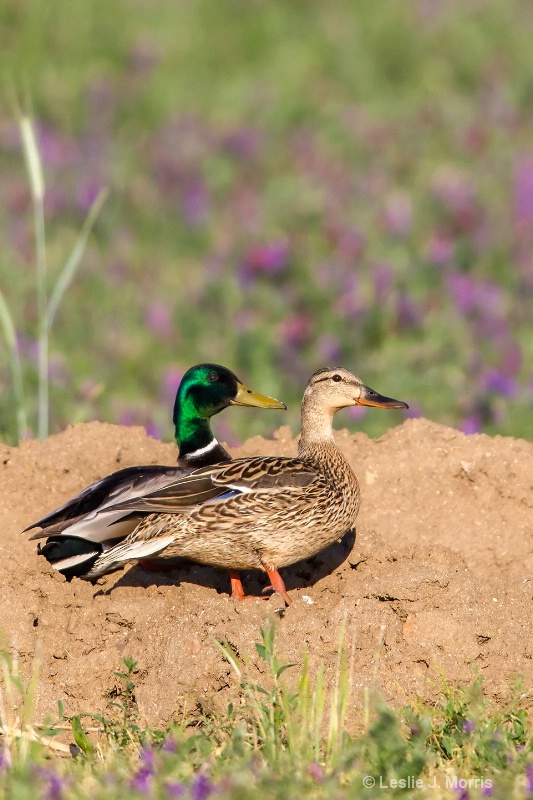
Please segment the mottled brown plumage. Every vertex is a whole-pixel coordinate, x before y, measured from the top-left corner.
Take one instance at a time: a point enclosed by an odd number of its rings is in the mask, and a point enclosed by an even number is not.
[[[144,515],[136,529],[121,542],[101,554],[85,577],[92,578],[114,569],[121,563],[147,555],[163,559],[181,556],[200,563],[233,570],[264,569],[271,579],[272,588],[281,593],[288,604],[290,600],[277,570],[318,553],[353,526],[359,509],[359,488],[356,476],[333,440],[332,419],[337,410],[352,405],[368,405],[387,408],[407,408],[406,404],[377,394],[346,369],[322,369],[313,375],[307,385],[302,404],[302,429],[297,458],[261,457],[242,459],[197,470],[168,484],[162,489],[124,503],[117,510]]]

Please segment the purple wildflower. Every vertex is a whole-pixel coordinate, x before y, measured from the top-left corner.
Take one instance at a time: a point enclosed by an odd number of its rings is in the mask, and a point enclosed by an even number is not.
[[[514,375],[521,371],[523,359],[522,350],[519,344],[511,339],[509,339],[503,343],[502,364],[502,370],[508,375]]]
[[[347,275],[343,280],[340,292],[334,303],[334,312],[339,315],[347,319],[352,320],[366,313],[366,309],[362,295],[359,289],[359,278],[354,272],[350,275]]]
[[[424,415],[423,411],[421,406],[415,402],[409,401],[409,409],[405,410],[405,417],[409,419],[414,419],[423,417]]]
[[[155,771],[155,754],[153,748],[146,746],[141,749],[140,754],[140,759],[144,766],[150,770],[152,775]]]
[[[185,793],[185,787],[182,783],[176,782],[168,782],[165,786],[165,790],[169,798],[176,798],[183,797]]]
[[[397,299],[396,306],[398,326],[403,329],[407,328],[418,327],[422,318],[422,312],[419,306],[413,298],[406,292],[399,292]]]
[[[380,305],[385,303],[391,293],[394,277],[393,269],[389,266],[379,262],[372,267],[372,276],[374,287],[374,292],[376,303]]]
[[[492,797],[494,792],[493,784],[490,780],[486,782],[485,782],[482,787],[480,793],[482,797]]]
[[[252,274],[258,275],[263,274],[276,274],[282,271],[287,266],[289,255],[289,250],[287,244],[278,240],[254,247],[245,255],[245,270]]]
[[[526,768],[525,779],[525,784],[526,792],[527,796],[533,796],[533,764],[529,764]]]
[[[518,391],[516,380],[510,376],[498,370],[494,369],[487,374],[485,381],[486,387],[489,391],[491,391],[501,395],[506,398],[512,398],[516,396]]]
[[[302,312],[295,312],[288,317],[283,321],[282,338],[288,345],[295,347],[300,347],[308,341],[312,331],[312,322],[309,316]]]
[[[465,314],[470,312],[475,308],[476,302],[476,282],[472,277],[456,272],[451,272],[447,279],[448,289],[460,313]]]
[[[43,796],[44,800],[62,800],[65,786],[65,782],[53,769],[46,767],[37,767],[35,771],[45,784],[45,788]]]
[[[345,409],[346,415],[355,421],[359,421],[365,417],[367,410],[365,407],[357,405],[358,406],[351,406]]]
[[[309,773],[314,780],[318,783],[322,783],[325,777],[324,772],[321,766],[316,762],[312,762],[309,766]]]
[[[147,325],[151,333],[158,338],[162,340],[169,339],[173,331],[172,320],[172,314],[167,304],[158,298],[149,302],[146,310],[145,319]]]
[[[11,755],[8,749],[2,747],[0,750],[0,773],[6,771],[10,768],[11,764]]]
[[[101,182],[93,177],[89,177],[80,184],[77,194],[77,204],[82,213],[87,214],[90,210],[102,187]]]
[[[455,246],[451,237],[442,231],[436,231],[430,240],[427,246],[427,257],[430,262],[437,266],[443,266],[451,262],[453,258],[455,250]]]
[[[155,772],[155,755],[152,747],[143,747],[140,752],[140,757],[141,765],[134,775],[130,782],[130,787],[140,793],[147,794],[151,793],[152,783],[152,779]]]
[[[175,753],[177,749],[177,744],[175,740],[171,738],[166,738],[163,742],[161,746],[162,751],[169,753]]]
[[[433,180],[432,189],[434,196],[456,225],[463,232],[472,232],[478,227],[480,220],[480,211],[475,189],[468,176],[451,167],[442,167],[437,172]]]
[[[218,438],[223,441],[227,443],[231,447],[235,447],[240,446],[241,442],[235,433],[231,424],[225,419],[221,419],[217,424]]]
[[[504,302],[504,291],[502,286],[490,281],[479,281],[477,287],[477,296],[476,298],[479,309],[483,311],[486,316],[493,316],[502,310]]]
[[[209,207],[210,199],[208,187],[202,177],[188,182],[184,187],[182,191],[182,209],[185,220],[192,225],[199,225],[204,224],[209,214]]]
[[[475,730],[475,725],[473,721],[468,719],[466,719],[463,723],[462,727],[464,732],[467,733],[471,733]]]
[[[78,158],[78,149],[76,143],[71,137],[59,132],[50,126],[43,123],[38,124],[38,138],[40,153],[44,164],[53,168],[68,167],[73,167]]]
[[[482,428],[482,423],[481,418],[479,414],[472,414],[464,419],[459,429],[464,433],[468,435],[476,434],[481,432]]]
[[[341,348],[339,340],[337,337],[330,334],[324,334],[319,339],[317,345],[317,350],[322,360],[326,362],[332,362],[340,360]]]
[[[342,230],[338,232],[334,233],[336,239],[338,256],[345,262],[352,263],[360,257],[363,251],[365,244],[365,239],[362,233],[355,229],[351,228]]]
[[[148,436],[152,438],[157,440],[161,439],[162,432],[160,427],[157,423],[153,422],[147,422],[143,425]]]
[[[533,227],[533,156],[529,155],[519,161],[515,169],[514,182],[514,210],[516,223],[520,227]]]
[[[39,354],[39,343],[37,339],[32,339],[19,332],[16,333],[17,342],[17,347],[20,355],[34,363],[37,363]]]
[[[408,235],[411,229],[413,212],[411,199],[408,193],[404,191],[394,191],[386,199],[382,215],[383,224],[387,232],[392,235],[398,237],[404,237]]]
[[[447,277],[447,287],[460,313],[467,314],[477,311],[483,318],[499,323],[498,315],[502,314],[504,295],[502,287],[490,281],[479,281],[471,276],[453,270]]]
[[[469,793],[467,788],[465,787],[458,786],[455,790],[457,796],[457,800],[469,800]]]
[[[46,191],[44,201],[44,203],[46,214],[52,217],[56,215],[66,207],[67,203],[65,193],[62,189],[56,186],[50,186]]]
[[[147,765],[143,765],[135,773],[130,782],[130,788],[143,794],[147,794],[151,793],[152,783],[152,771]]]
[[[257,155],[261,145],[261,139],[259,133],[256,129],[249,127],[243,127],[228,134],[224,137],[223,144],[224,149],[236,158],[244,160],[253,158]]]
[[[169,367],[164,373],[162,382],[161,399],[162,403],[167,407],[173,404],[180,383],[184,373],[184,370],[174,367]]]
[[[148,435],[157,439],[161,438],[161,429],[153,420],[149,412],[140,410],[133,407],[123,406],[119,411],[117,420],[117,424],[125,426],[144,426]]]
[[[191,784],[191,794],[192,800],[206,800],[214,792],[214,786],[209,776],[204,773],[199,773]]]

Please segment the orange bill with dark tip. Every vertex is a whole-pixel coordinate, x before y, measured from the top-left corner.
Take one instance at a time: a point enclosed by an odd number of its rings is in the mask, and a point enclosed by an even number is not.
[[[392,409],[396,408],[401,409],[408,409],[409,407],[407,403],[381,395],[369,387],[363,386],[361,389],[361,395],[355,402],[356,405],[384,408],[388,408]]]

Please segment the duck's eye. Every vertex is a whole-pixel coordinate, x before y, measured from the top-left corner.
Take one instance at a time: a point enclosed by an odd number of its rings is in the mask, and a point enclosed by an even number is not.
[[[336,374],[332,376],[332,380],[336,382],[340,382],[342,379],[340,375],[338,374]]]
[[[213,371],[208,374],[207,379],[210,382],[214,382],[218,381],[218,376],[216,372]]]

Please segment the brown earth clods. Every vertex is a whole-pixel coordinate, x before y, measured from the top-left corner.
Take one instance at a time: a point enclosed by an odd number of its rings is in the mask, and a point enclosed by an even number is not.
[[[68,714],[103,711],[118,682],[114,674],[125,655],[137,659],[136,696],[142,719],[152,725],[168,723],[181,708],[225,708],[237,680],[212,639],[226,640],[236,653],[249,659],[252,678],[264,670],[253,647],[266,620],[277,619],[276,646],[280,661],[295,663],[294,676],[307,650],[312,672],[323,661],[330,676],[335,674],[340,631],[346,618],[346,642],[353,655],[354,709],[360,702],[365,688],[380,690],[389,701],[399,705],[419,697],[430,702],[438,696],[444,676],[451,683],[471,683],[476,673],[483,676],[486,695],[504,703],[514,676],[524,676],[526,690],[533,683],[533,443],[509,438],[467,435],[421,419],[406,422],[377,440],[340,430],[336,438],[359,478],[363,499],[356,532],[310,560],[282,571],[294,604],[284,611],[279,597],[238,602],[228,598],[229,580],[226,572],[186,563],[168,573],[150,573],[135,565],[101,579],[95,586],[77,579],[68,583],[46,563],[22,529],[95,480],[119,468],[137,464],[175,463],[175,445],[156,442],[139,429],[92,423],[74,426],[44,442],[24,441],[17,449],[0,445],[0,569],[1,581],[0,626],[28,672],[38,657],[41,673],[37,701],[37,714],[54,713],[61,698]],[[288,428],[281,428],[271,442],[256,437],[232,452],[234,456],[294,454],[297,445]],[[267,577],[253,572],[243,576],[246,590],[259,595]]]

